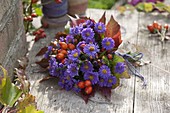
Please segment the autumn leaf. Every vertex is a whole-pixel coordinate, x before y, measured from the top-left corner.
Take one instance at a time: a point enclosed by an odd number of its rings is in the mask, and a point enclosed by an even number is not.
[[[45,59],[44,57],[41,61],[35,63],[41,66],[43,68],[47,68],[49,65],[49,59]]]
[[[109,21],[106,26],[106,32],[105,36],[108,37],[112,37],[118,33],[120,29],[120,25],[117,23],[113,17],[112,15]]]
[[[48,47],[45,47],[43,48],[38,52],[36,56],[41,56],[45,54],[48,49]]]
[[[106,22],[106,17],[105,16],[106,12],[104,12],[103,15],[99,20],[99,22],[101,22],[105,24]]]

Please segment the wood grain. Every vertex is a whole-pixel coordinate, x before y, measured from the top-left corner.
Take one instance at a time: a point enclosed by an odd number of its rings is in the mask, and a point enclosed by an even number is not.
[[[168,71],[170,72],[170,52],[169,50],[170,46],[170,42],[167,42],[163,47],[159,39],[158,41],[158,37],[150,36],[149,32],[147,31],[146,26],[156,20],[157,21],[164,25],[165,23],[169,22],[165,16],[160,14],[159,15],[149,14],[140,13],[139,20],[139,25],[138,38],[137,45],[142,46],[144,51],[145,58],[149,59],[150,56],[150,58],[152,63],[150,65],[144,66],[140,68],[140,72],[144,75],[148,83],[148,85],[146,89],[142,89],[141,85],[141,81],[138,79],[136,79],[135,88],[135,96],[134,109],[134,113],[169,113],[170,111],[170,73],[168,73]]]

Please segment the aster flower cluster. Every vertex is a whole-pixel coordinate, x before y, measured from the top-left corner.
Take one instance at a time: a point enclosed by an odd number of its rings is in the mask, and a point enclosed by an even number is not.
[[[86,95],[89,95],[93,93],[94,89],[105,88],[113,89],[119,85],[119,79],[123,77],[124,73],[126,73],[126,66],[122,57],[115,53],[118,48],[114,45],[120,45],[120,40],[120,34],[117,38],[107,35],[107,28],[104,23],[100,22],[96,22],[92,19],[88,19],[84,22],[79,24],[72,27],[67,35],[60,36],[55,40],[51,42],[50,46],[47,47],[47,50],[43,57],[48,60],[49,65],[48,66],[49,74],[53,77],[59,78],[58,85],[68,91],[72,90],[76,92],[80,92]]]

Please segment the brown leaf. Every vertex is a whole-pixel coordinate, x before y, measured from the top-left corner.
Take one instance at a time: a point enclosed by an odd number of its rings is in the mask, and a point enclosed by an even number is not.
[[[115,35],[119,32],[120,28],[120,26],[114,19],[112,15],[109,21],[106,26],[106,31],[105,36],[108,37],[114,37],[114,35]]]
[[[94,97],[96,90],[94,86],[92,93],[87,95],[87,93],[86,95],[84,91],[82,91],[81,90],[80,95],[85,102],[87,104],[90,97]]]
[[[49,65],[49,61],[48,63],[49,59],[46,59],[44,58],[40,61],[35,63],[38,64],[43,68],[47,68]]]
[[[59,40],[61,36],[62,37],[66,37],[68,35],[64,32],[58,32],[55,37],[55,38]]]
[[[41,83],[45,81],[50,79],[54,79],[56,77],[49,76],[47,76],[45,77],[39,81]]]
[[[105,18],[106,10],[103,14],[103,15],[99,20],[99,22],[101,22],[105,24],[106,22],[106,16]]]
[[[19,64],[19,68],[25,69],[27,66],[29,61],[27,57],[23,57],[17,60]]]
[[[36,56],[40,56],[45,54],[48,49],[48,47],[45,47],[43,48],[38,52]]]

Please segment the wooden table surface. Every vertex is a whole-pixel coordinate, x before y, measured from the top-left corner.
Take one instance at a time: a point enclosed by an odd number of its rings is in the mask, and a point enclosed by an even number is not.
[[[136,11],[132,12],[126,12],[125,15],[120,15],[118,11],[112,10],[107,10],[106,13],[108,20],[112,14],[114,17],[124,29],[122,29],[122,36],[123,40],[122,47],[129,48],[133,45],[140,51],[144,53],[144,59],[149,61],[150,59],[151,63],[137,69],[141,72],[147,81],[147,87],[144,89],[142,86],[142,81],[138,78],[132,75],[130,79],[125,79],[121,80],[121,85],[112,92],[111,102],[109,102],[102,97],[98,94],[90,100],[87,104],[78,96],[73,93],[62,90],[57,86],[57,82],[55,80],[51,80],[41,83],[38,82],[48,73],[40,73],[37,71],[41,68],[34,63],[40,58],[35,58],[36,53],[43,47],[49,43],[52,38],[53,40],[54,34],[58,31],[63,30],[62,28],[52,29],[46,29],[47,38],[41,40],[33,45],[33,47],[29,54],[29,65],[26,72],[31,82],[31,92],[36,98],[38,108],[45,111],[45,113],[170,113],[170,41],[165,43],[163,46],[156,36],[152,36],[152,38],[146,28],[147,25],[151,23],[155,20],[162,24],[166,23],[170,25],[170,20],[165,15],[161,14],[150,14],[140,13]],[[103,14],[104,10],[88,9],[86,14],[97,21]],[[129,46],[126,42],[130,42]]]

